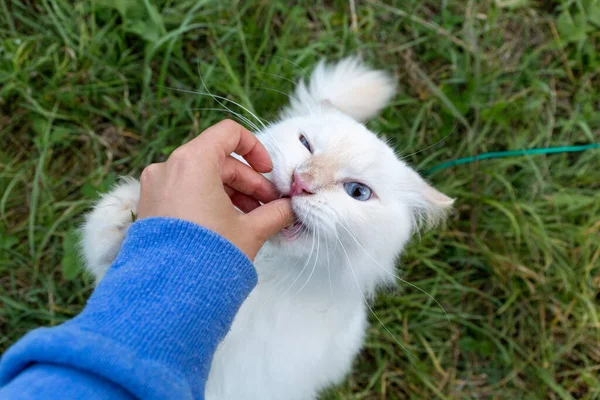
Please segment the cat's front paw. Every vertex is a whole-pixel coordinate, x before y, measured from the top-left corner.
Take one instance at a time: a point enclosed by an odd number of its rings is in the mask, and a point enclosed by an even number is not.
[[[81,249],[86,262],[86,269],[93,274],[97,283],[105,274],[116,257],[129,227],[135,219],[140,190],[139,182],[132,178],[123,178],[123,181],[108,193],[104,194],[87,216],[82,227]]]

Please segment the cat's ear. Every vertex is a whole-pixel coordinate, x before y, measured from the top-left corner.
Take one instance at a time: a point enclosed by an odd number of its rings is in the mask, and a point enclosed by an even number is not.
[[[291,98],[290,106],[286,108],[285,114],[289,116],[304,115],[311,111],[315,105],[325,108],[330,106],[358,121],[363,122],[373,117],[391,101],[396,91],[396,83],[387,73],[369,68],[356,57],[350,57],[333,64],[328,64],[321,60],[315,68],[307,85],[303,80],[299,83],[294,94]]]
[[[424,184],[422,193],[426,206],[423,210],[426,224],[429,227],[435,226],[445,218],[451,210],[454,203],[454,200],[427,183],[423,181]]]
[[[358,57],[349,57],[333,64],[327,64],[323,61],[318,64],[312,74],[310,84],[311,93],[316,100],[329,102],[338,110],[358,121],[363,122],[373,117],[390,102],[396,91],[396,84],[392,77],[383,71],[368,68]]]
[[[412,211],[415,222],[419,225],[424,225],[429,228],[434,226],[443,221],[452,208],[454,200],[436,189],[415,172],[411,171],[411,178],[412,183],[410,184],[409,195],[404,197]]]

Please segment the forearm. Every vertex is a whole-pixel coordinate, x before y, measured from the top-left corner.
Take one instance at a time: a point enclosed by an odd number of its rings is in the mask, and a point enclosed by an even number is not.
[[[31,374],[31,366],[58,365],[63,370],[53,372],[62,378],[69,369],[78,370],[107,383],[107,387],[141,398],[202,398],[204,386],[216,346],[226,334],[237,311],[256,283],[256,274],[249,259],[229,242],[214,233],[191,223],[175,219],[154,218],[139,221],[132,225],[117,259],[95,291],[81,315],[60,326],[33,331],[7,351],[0,365],[0,383],[12,398],[18,398],[19,393],[10,391],[22,374]]]

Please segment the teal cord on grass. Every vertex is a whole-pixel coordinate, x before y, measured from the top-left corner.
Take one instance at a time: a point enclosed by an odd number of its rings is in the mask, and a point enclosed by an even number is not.
[[[593,143],[587,145],[539,148],[520,150],[492,152],[485,153],[474,156],[457,159],[445,162],[437,165],[425,171],[428,174],[432,173],[436,171],[458,165],[470,163],[481,160],[487,159],[513,157],[519,156],[530,155],[552,154],[556,153],[579,152],[591,149],[596,149],[600,148],[600,143]]]

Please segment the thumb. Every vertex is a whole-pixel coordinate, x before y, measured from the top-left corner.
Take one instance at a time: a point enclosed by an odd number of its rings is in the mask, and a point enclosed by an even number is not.
[[[291,206],[291,202],[289,198],[282,198],[263,205],[244,216],[249,222],[257,236],[265,241],[270,237],[274,235],[286,227],[293,223],[294,218]]]

